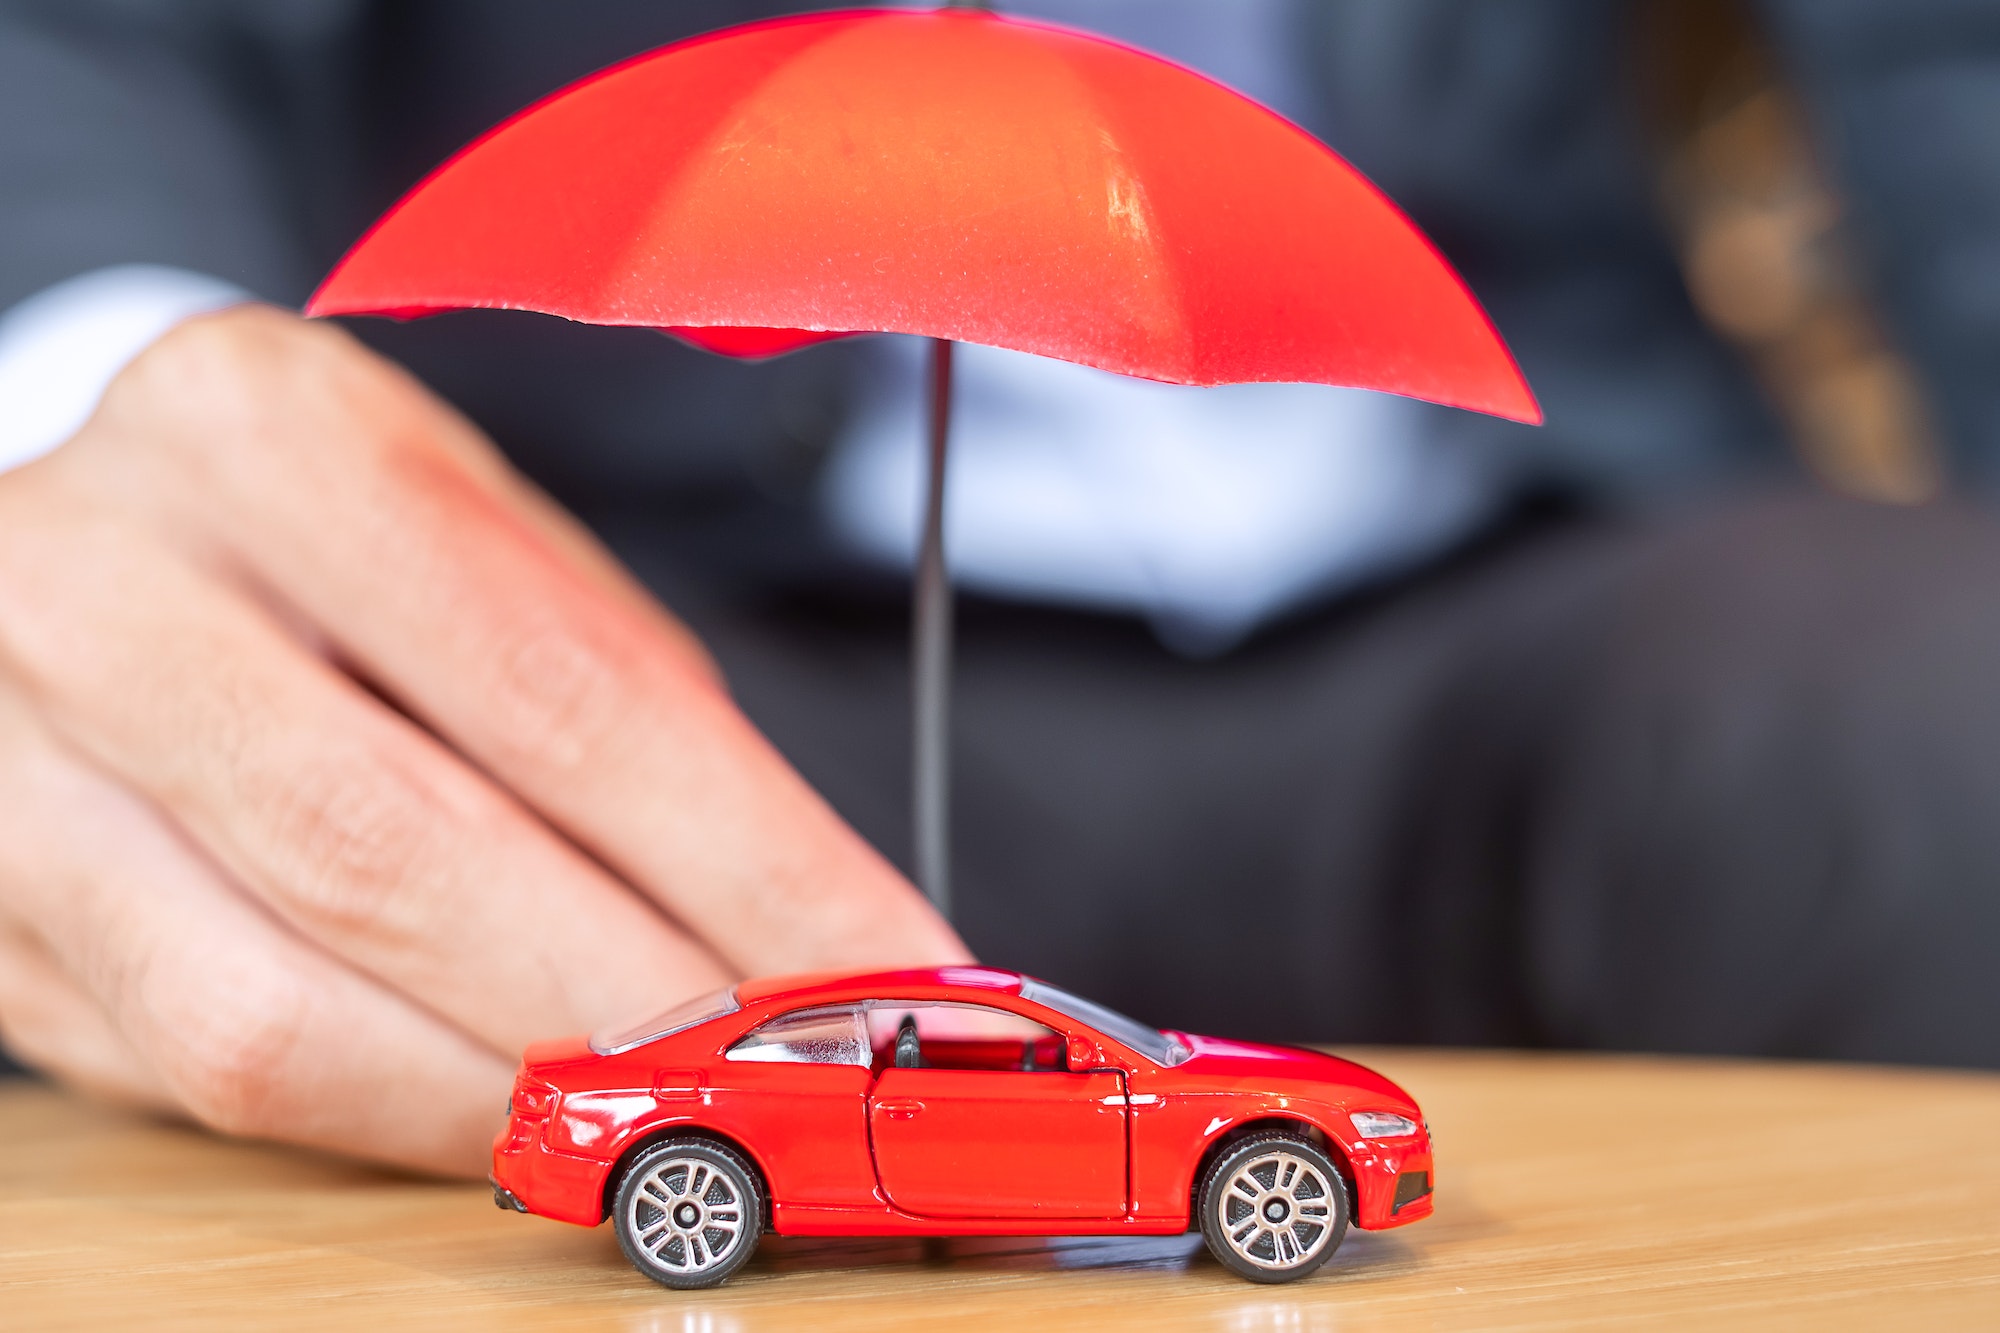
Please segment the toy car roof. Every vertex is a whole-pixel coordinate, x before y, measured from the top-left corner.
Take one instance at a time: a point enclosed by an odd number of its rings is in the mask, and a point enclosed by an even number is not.
[[[976,966],[951,967],[870,972],[824,972],[754,979],[740,983],[736,988],[739,1004],[750,1005],[778,998],[847,997],[856,992],[895,991],[898,998],[929,998],[927,993],[971,990],[1018,995],[1024,979],[1019,973]]]

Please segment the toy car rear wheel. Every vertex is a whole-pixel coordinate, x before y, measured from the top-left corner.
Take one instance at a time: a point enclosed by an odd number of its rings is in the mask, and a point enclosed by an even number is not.
[[[741,1155],[709,1139],[677,1138],[649,1147],[628,1168],[615,1195],[612,1218],[621,1249],[639,1272],[668,1287],[686,1289],[714,1286],[728,1278],[750,1258],[761,1236],[765,1214],[764,1193],[756,1170]]]
[[[1258,1283],[1278,1283],[1305,1277],[1324,1264],[1344,1238],[1351,1212],[1346,1182],[1328,1156],[1308,1139],[1275,1133],[1252,1136],[1222,1152],[1204,1174],[1197,1204],[1202,1233],[1214,1258],[1239,1276]]]

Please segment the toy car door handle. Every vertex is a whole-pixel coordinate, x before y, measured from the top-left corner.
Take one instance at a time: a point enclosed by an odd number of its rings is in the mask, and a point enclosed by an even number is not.
[[[877,1109],[892,1119],[909,1119],[914,1117],[924,1109],[924,1102],[914,1099],[895,1099],[877,1103]]]

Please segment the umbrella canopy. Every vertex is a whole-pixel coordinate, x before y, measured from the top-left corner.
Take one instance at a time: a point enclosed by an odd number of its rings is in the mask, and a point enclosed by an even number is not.
[[[592,323],[666,328],[716,352],[763,356],[842,332],[887,331],[990,344],[1178,384],[1297,380],[1378,389],[1535,422],[1540,413],[1509,353],[1455,273],[1385,196],[1327,148],[1262,106],[1181,67],[1087,34],[970,10],[837,12],[749,25],[664,48],[594,75],[503,123],[424,180],[359,242],[307,305],[307,313],[414,315],[467,306],[534,310]]]
[[[308,303],[307,314],[412,316],[469,307],[527,309],[592,323],[660,328],[718,353],[762,357],[853,332],[901,332],[933,338],[929,493],[915,588],[913,810],[917,881],[947,909],[950,599],[941,535],[953,341],[983,343],[1176,384],[1303,381],[1375,389],[1538,423],[1541,412],[1512,358],[1463,282],[1391,202],[1323,144],[1263,107],[1182,67],[1084,33],[963,9],[824,13],[733,28],[644,55],[585,79],[506,121],[422,181],[359,241]]]

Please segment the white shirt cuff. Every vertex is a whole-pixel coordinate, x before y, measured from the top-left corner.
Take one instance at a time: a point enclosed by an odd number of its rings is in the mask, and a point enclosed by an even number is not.
[[[72,436],[87,421],[111,382],[129,362],[181,321],[253,299],[249,293],[217,278],[166,266],[135,264],[102,268],[48,287],[0,314],[0,472],[44,456]]]

